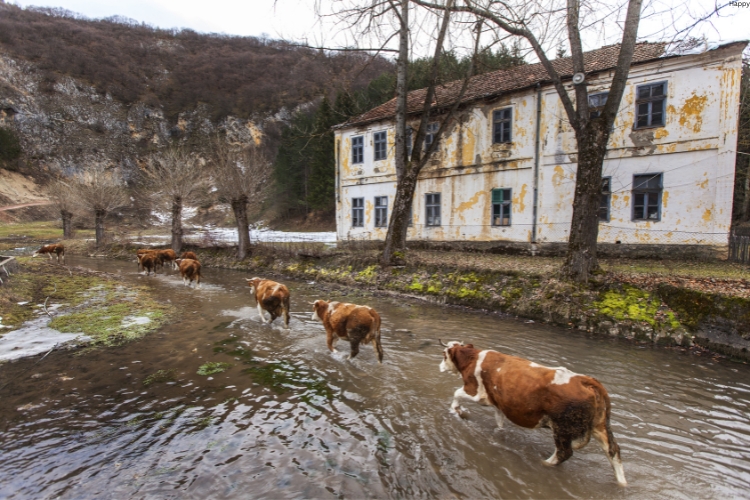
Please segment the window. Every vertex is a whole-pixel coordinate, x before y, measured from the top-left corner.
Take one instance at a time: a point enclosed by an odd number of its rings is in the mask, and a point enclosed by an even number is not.
[[[387,217],[388,217],[387,211],[388,211],[388,200],[386,196],[380,197],[375,197],[375,227],[387,227],[388,221]]]
[[[512,130],[512,108],[505,108],[493,112],[493,143],[509,143],[512,139],[511,128]]]
[[[363,136],[352,137],[352,164],[364,163],[364,153],[363,155],[364,145]]]
[[[364,227],[364,198],[352,198],[352,227]]]
[[[374,157],[375,161],[387,159],[387,134],[385,130],[381,132],[377,132],[373,134],[374,142]]]
[[[590,118],[595,118],[600,116],[607,101],[608,96],[608,92],[601,92],[603,93],[592,94],[588,96],[588,102],[590,114]]]
[[[426,195],[426,226],[440,226],[441,222],[440,217],[441,193],[431,193]]]
[[[601,197],[599,211],[598,215],[599,221],[608,222],[610,221],[610,211],[611,189],[611,177],[602,177],[601,192]]]
[[[512,190],[509,188],[505,188],[501,189],[492,189],[492,226],[511,226],[511,218]]]
[[[660,220],[660,209],[662,186],[662,174],[649,174],[645,175],[635,175],[633,185],[633,220],[649,220],[656,221]]]
[[[439,129],[439,123],[434,122],[427,125],[425,138],[424,141],[424,148],[426,151],[433,142],[436,138],[436,134]]]
[[[661,82],[653,84],[643,85],[637,87],[636,113],[637,115],[635,128],[642,128],[662,126],[665,124],[665,112],[666,92],[667,82]]]

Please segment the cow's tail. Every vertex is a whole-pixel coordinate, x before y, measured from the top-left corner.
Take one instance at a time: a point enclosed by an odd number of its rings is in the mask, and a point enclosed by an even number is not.
[[[383,356],[383,351],[381,343],[381,318],[375,313],[371,327],[371,334],[374,338],[373,342],[376,350],[378,358],[378,362],[382,364]]]
[[[594,392],[596,400],[596,409],[593,428],[593,433],[595,438],[600,444],[603,450],[607,456],[614,470],[617,481],[623,486],[627,484],[625,478],[621,460],[620,448],[612,432],[610,423],[611,417],[611,404],[609,396],[606,390],[602,384],[593,378],[590,386]]]

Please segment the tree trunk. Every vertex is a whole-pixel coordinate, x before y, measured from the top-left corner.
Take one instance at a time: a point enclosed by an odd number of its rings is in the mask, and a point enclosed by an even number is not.
[[[238,260],[242,260],[248,255],[250,247],[249,226],[247,212],[247,206],[248,200],[245,195],[241,198],[232,200],[231,204],[237,224],[238,230],[238,252],[237,256]]]
[[[182,237],[183,233],[181,217],[182,217],[182,198],[178,196],[173,197],[172,210],[172,226],[171,235],[172,233],[171,247],[174,252],[179,254],[182,248]]]
[[[104,226],[104,221],[107,215],[107,211],[99,209],[95,210],[95,224],[96,246],[97,250],[103,242],[105,237]]]
[[[602,127],[602,119],[592,123],[577,135],[578,156],[576,185],[567,255],[561,273],[577,282],[587,282],[591,274],[598,270],[597,253],[597,243],[599,223],[598,213],[601,199],[601,187],[602,169],[609,135],[606,128]]]
[[[61,215],[63,228],[63,239],[70,239],[73,237],[72,232],[72,220],[73,214],[66,210],[60,210]]]
[[[416,186],[419,172],[419,169],[413,168],[408,168],[399,183],[393,206],[393,213],[390,220],[391,226],[387,234],[381,261],[381,266],[388,266],[398,261],[394,257],[394,253],[398,251],[403,251],[406,247],[406,234],[408,229],[409,215]]]

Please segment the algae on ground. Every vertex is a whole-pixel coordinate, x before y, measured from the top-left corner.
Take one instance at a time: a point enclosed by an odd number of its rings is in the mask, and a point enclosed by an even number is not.
[[[672,311],[662,311],[661,300],[647,292],[631,286],[625,285],[618,289],[612,289],[602,292],[598,301],[593,304],[601,314],[611,317],[618,321],[628,320],[646,323],[652,327],[663,325],[673,328],[680,328],[680,323]]]
[[[310,375],[299,368],[286,362],[255,363],[249,368],[242,371],[252,376],[253,381],[269,388],[280,395],[293,390],[303,390],[299,398],[308,404],[315,397],[332,398],[333,392],[324,379]]]
[[[231,363],[221,362],[207,362],[200,366],[197,372],[200,375],[207,376],[223,372],[232,367]]]
[[[173,381],[175,378],[176,370],[174,369],[164,370],[162,369],[146,377],[142,382],[144,386],[148,386],[155,383],[159,383]]]

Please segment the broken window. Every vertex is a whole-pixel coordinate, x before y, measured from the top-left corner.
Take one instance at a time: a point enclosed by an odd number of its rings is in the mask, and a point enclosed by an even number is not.
[[[364,227],[364,198],[352,198],[352,227]]]
[[[379,197],[375,197],[375,227],[387,227],[388,221],[388,213],[388,200],[386,196]]]
[[[425,152],[436,138],[436,135],[439,129],[439,122],[434,122],[427,125],[425,138],[424,141],[424,146]]]
[[[662,173],[657,174],[635,175],[633,185],[633,220],[645,220],[656,221],[660,220],[660,208],[662,188]]]
[[[590,94],[588,97],[588,101],[590,116],[590,118],[595,118],[601,115],[607,100],[609,92],[600,92],[602,93]]]
[[[636,113],[637,115],[635,128],[644,128],[662,126],[665,124],[665,114],[666,92],[667,83],[665,82],[643,85],[637,87]]]
[[[509,143],[512,139],[511,128],[512,130],[512,108],[509,107],[499,110],[493,112],[493,143]]]
[[[357,136],[351,138],[352,144],[352,164],[364,163],[364,145],[363,136]]]
[[[512,190],[509,188],[504,188],[500,189],[492,189],[492,226],[511,226],[511,220]]]
[[[599,211],[598,215],[599,221],[608,222],[610,221],[610,213],[611,191],[611,177],[602,177],[601,192],[601,197]]]
[[[426,197],[426,226],[441,226],[441,193],[430,193],[425,195]]]
[[[387,135],[386,131],[383,131],[374,133],[373,137],[374,147],[374,161],[383,160],[387,158]]]

